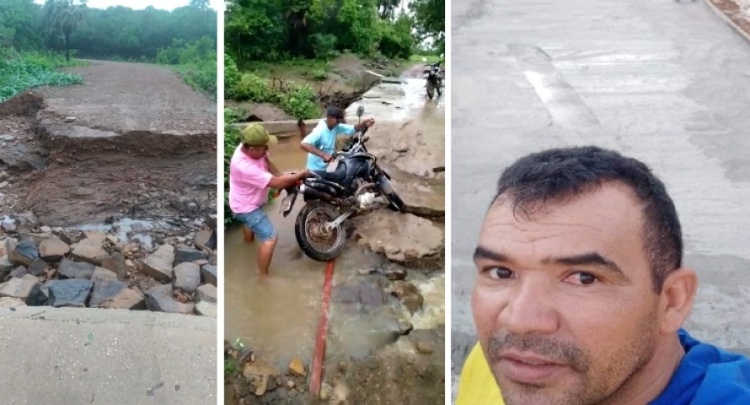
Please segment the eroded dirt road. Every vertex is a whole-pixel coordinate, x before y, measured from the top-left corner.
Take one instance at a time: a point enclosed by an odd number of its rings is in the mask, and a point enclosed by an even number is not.
[[[38,88],[7,101],[0,109],[0,182],[8,181],[0,191],[0,209],[6,214],[32,211],[44,225],[63,226],[102,221],[113,216],[177,216],[214,213],[216,177],[215,162],[216,138],[215,133],[216,111],[215,102],[186,85],[176,74],[165,68],[142,64],[96,61],[89,61],[89,66],[69,69],[84,76],[85,84],[77,86]]]
[[[0,104],[0,281],[0,330],[39,329],[46,339],[14,343],[12,333],[7,347],[22,346],[37,355],[25,370],[39,376],[63,363],[79,365],[88,360],[88,377],[113,375],[104,368],[113,349],[122,351],[117,382],[109,378],[101,391],[92,392],[90,378],[65,380],[68,403],[118,397],[131,404],[152,397],[188,403],[215,403],[216,393],[215,329],[216,305],[216,157],[215,102],[191,89],[170,71],[158,66],[92,61],[90,66],[71,70],[84,75],[85,85],[34,89]],[[18,392],[5,398],[14,404],[33,397],[36,403],[60,401],[60,387],[53,384],[27,386],[17,381]],[[0,354],[0,364],[19,364],[30,357],[13,349]],[[140,339],[128,340],[126,335],[136,330],[141,337],[152,334],[151,341],[165,335],[165,344],[148,346]],[[48,322],[54,318],[77,328],[69,330]],[[32,322],[41,313],[46,313],[44,325]],[[87,343],[80,342],[82,332],[89,334]],[[144,373],[143,366],[156,373]],[[72,368],[68,376],[78,375]]]

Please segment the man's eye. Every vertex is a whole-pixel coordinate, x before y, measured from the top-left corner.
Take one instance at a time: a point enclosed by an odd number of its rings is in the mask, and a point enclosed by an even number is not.
[[[579,285],[590,285],[598,281],[598,278],[592,274],[583,272],[574,273],[567,277],[566,281]]]
[[[492,268],[488,270],[488,275],[489,273],[490,278],[497,279],[508,279],[512,277],[514,273],[510,270],[506,268],[502,267],[495,267],[497,268]]]

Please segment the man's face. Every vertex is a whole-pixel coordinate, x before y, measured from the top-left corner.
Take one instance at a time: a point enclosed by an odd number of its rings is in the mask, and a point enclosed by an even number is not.
[[[245,149],[250,157],[254,159],[259,159],[264,158],[268,150],[268,145],[258,146],[245,145]]]
[[[338,119],[334,117],[330,116],[328,116],[327,119],[327,124],[330,130],[331,129],[332,129],[341,123],[344,122],[344,119]]]
[[[488,212],[481,229],[475,261],[479,272],[472,297],[473,313],[481,345],[507,404],[590,404],[615,398],[626,390],[631,379],[647,364],[655,349],[658,333],[657,296],[652,290],[651,273],[643,241],[641,204],[627,187],[619,183],[605,183],[602,187],[565,201],[550,202],[527,218],[520,209],[514,218],[512,203],[507,201],[496,202]]]

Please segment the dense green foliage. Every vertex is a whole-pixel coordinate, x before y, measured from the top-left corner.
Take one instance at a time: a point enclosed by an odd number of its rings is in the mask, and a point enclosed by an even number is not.
[[[400,0],[269,0],[265,1],[249,0],[227,0],[227,9],[225,19],[225,31],[226,51],[241,65],[248,61],[278,61],[296,57],[329,59],[344,51],[369,56],[381,55],[390,58],[408,59],[416,46],[429,39],[440,47],[444,30],[444,0],[419,0],[410,4],[408,14]]]
[[[36,51],[64,51],[81,58],[153,62],[170,65],[193,87],[215,95],[216,83],[216,11],[209,8],[207,0],[192,0],[189,5],[169,11],[148,7],[142,11],[120,6],[104,9],[88,8],[82,0],[46,0],[43,6],[31,0],[1,0],[0,5],[0,49],[12,48],[19,52]]]
[[[56,86],[82,84],[83,78],[79,75],[55,71],[57,68],[82,64],[78,62],[69,63],[60,55],[47,53],[31,52],[20,54],[14,51],[0,51],[0,102],[4,101],[29,88],[47,85]]]
[[[316,94],[310,86],[292,84],[286,85],[282,88],[276,88],[267,80],[252,73],[240,73],[232,57],[225,54],[225,97],[230,99],[251,101],[260,103],[265,102],[277,105],[290,115],[298,119],[307,119],[320,116],[321,112],[316,102]]]
[[[412,0],[410,4],[410,8],[414,16],[414,27],[416,31],[419,42],[428,38],[434,40],[434,48],[443,54],[445,50],[445,0]]]

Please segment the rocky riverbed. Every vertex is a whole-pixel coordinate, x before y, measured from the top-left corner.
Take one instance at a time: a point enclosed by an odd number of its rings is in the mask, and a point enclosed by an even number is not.
[[[124,232],[117,223],[101,226],[100,230],[84,230],[74,227],[53,227],[39,225],[31,213],[0,216],[0,307],[27,305],[34,306],[111,308],[216,316],[217,285],[215,216],[194,219],[184,218],[174,221],[155,222],[153,228],[147,230],[142,224]]]

